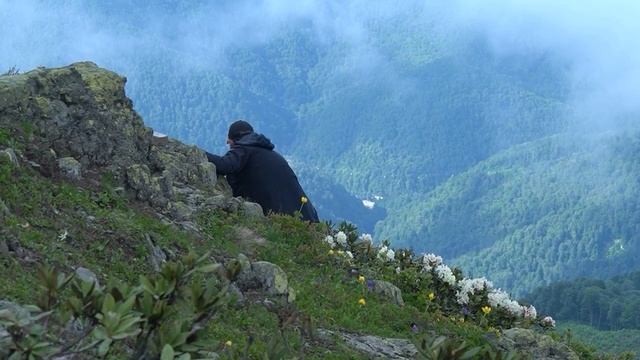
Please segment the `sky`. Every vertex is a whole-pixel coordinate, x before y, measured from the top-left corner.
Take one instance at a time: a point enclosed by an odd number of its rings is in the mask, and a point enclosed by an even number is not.
[[[561,61],[566,68],[570,91],[570,103],[579,117],[606,121],[640,111],[640,22],[640,2],[633,0],[594,1],[586,0],[481,0],[414,1],[262,0],[218,1],[211,5],[204,1],[195,1],[182,4],[178,1],[137,2],[138,13],[132,11],[124,0],[113,0],[111,10],[93,1],[68,0],[50,1],[28,0],[0,0],[0,72],[15,66],[23,71],[39,66],[60,66],[76,61],[87,59],[122,72],[129,71],[142,54],[173,58],[178,67],[215,68],[226,62],[225,53],[234,47],[258,45],[272,40],[286,28],[305,25],[315,32],[317,41],[326,45],[337,39],[350,45],[345,63],[349,56],[381,64],[387,64],[369,31],[371,22],[401,17],[418,31],[436,31],[454,42],[468,34],[484,37],[496,57],[549,55]]]

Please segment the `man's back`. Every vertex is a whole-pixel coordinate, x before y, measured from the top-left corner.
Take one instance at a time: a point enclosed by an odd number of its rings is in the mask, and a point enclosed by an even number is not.
[[[269,139],[262,135],[251,132],[234,142],[229,152],[222,157],[207,154],[208,158],[216,165],[218,174],[225,175],[233,190],[233,196],[241,196],[262,206],[265,213],[271,212],[288,214],[292,214],[302,208],[303,220],[318,221],[317,214],[311,203],[302,204],[301,198],[306,196],[295,174],[283,157],[273,150],[274,146]]]

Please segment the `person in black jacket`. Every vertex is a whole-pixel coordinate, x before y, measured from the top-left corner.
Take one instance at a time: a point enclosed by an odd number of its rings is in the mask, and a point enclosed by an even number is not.
[[[231,148],[223,157],[206,153],[208,160],[215,164],[218,175],[225,175],[233,191],[233,196],[240,196],[246,199],[260,204],[265,214],[270,212],[293,215],[297,211],[301,211],[303,220],[315,222],[319,221],[316,211],[306,195],[298,181],[297,177],[285,159],[278,153],[273,150],[274,146],[268,138],[261,134],[257,134],[249,123],[242,120],[232,123],[229,129],[227,143]]]

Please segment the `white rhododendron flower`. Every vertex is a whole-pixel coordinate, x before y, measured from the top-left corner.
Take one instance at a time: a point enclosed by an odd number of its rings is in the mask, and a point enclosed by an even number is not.
[[[483,276],[482,278],[468,279],[464,279],[458,282],[459,289],[456,293],[457,302],[462,305],[466,305],[469,301],[471,296],[482,291],[486,288],[487,289],[493,289],[493,284],[485,278]]]
[[[429,254],[423,254],[422,258],[422,262],[424,270],[427,271],[431,270],[431,269],[443,264],[443,258],[432,253]]]
[[[555,327],[556,325],[556,321],[550,316],[546,316],[546,317],[541,320],[543,321],[541,321],[544,326]]]
[[[338,244],[342,246],[347,246],[347,237],[345,233],[341,231],[336,234],[336,238],[335,238]]]
[[[334,248],[336,244],[334,239],[333,236],[329,235],[325,237],[324,241],[329,244],[331,248]]]
[[[395,253],[392,249],[388,249],[386,253],[386,257],[388,261],[393,261],[395,257]]]
[[[372,235],[366,233],[361,235],[360,239],[364,242],[372,243],[373,241]]]
[[[529,319],[534,320],[537,318],[537,312],[534,306],[532,305],[527,306],[529,307],[523,307],[523,315],[525,319]]]
[[[452,286],[456,286],[456,279],[452,271],[447,265],[442,264],[435,267],[435,271],[437,275],[443,282],[447,283]]]
[[[350,251],[346,251],[345,253],[348,258],[353,259],[354,257],[353,255]]]
[[[492,307],[499,307],[503,308],[511,314],[518,317],[522,317],[524,313],[524,307],[520,305],[517,301],[512,300],[507,293],[499,289],[495,289],[488,294],[488,298],[489,302]]]

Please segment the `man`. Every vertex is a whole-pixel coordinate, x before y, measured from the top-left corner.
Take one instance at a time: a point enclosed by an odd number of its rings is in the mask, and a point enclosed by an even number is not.
[[[257,134],[249,123],[243,120],[239,120],[230,125],[227,142],[231,149],[222,157],[206,153],[208,160],[215,164],[218,175],[225,175],[232,188],[234,196],[240,196],[246,199],[260,204],[265,214],[269,212],[287,214],[293,214],[297,211],[301,211],[303,220],[315,222],[319,221],[316,211],[301,187],[295,174],[283,157],[273,150],[274,146],[268,138],[261,134]]]

